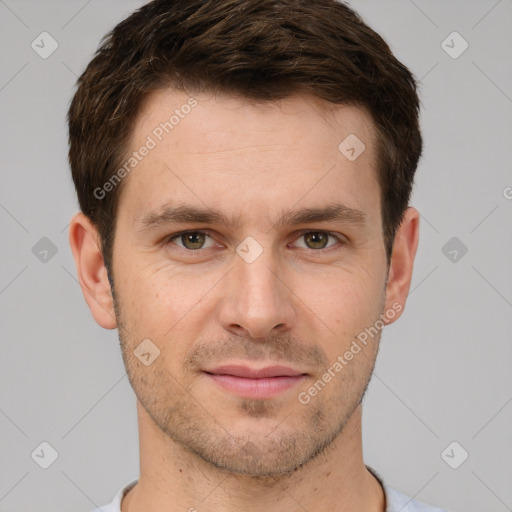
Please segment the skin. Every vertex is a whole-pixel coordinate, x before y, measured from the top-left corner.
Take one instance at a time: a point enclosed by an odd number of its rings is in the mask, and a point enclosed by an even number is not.
[[[328,105],[300,93],[274,104],[257,104],[227,96],[197,94],[198,105],[124,178],[113,255],[114,297],[108,281],[96,229],[82,213],[75,214],[70,225],[70,242],[84,296],[97,323],[107,329],[118,328],[126,370],[137,397],[140,444],[140,480],[122,501],[122,512],[203,511],[385,511],[385,497],[380,485],[363,464],[361,433],[361,402],[371,376],[378,349],[380,331],[305,405],[298,400],[298,393],[308,390],[350,347],[355,337],[383,317],[386,325],[400,318],[409,290],[419,234],[419,212],[410,206],[396,235],[390,268],[386,261],[380,211],[380,190],[376,178],[375,134],[371,118],[362,108]],[[230,362],[259,368],[280,362],[308,374],[299,384],[267,400],[243,398],[214,384],[201,370]],[[163,224],[141,231],[138,219],[172,200],[240,217],[239,227],[199,223]],[[135,151],[155,128],[190,98],[187,94],[169,89],[148,96],[135,123],[130,146]],[[335,201],[365,213],[365,225],[334,221],[279,226],[275,223],[282,212],[303,207],[324,207]],[[348,160],[337,147],[352,132],[367,146],[355,161]],[[235,252],[240,243],[250,235],[262,246],[262,253],[250,264]],[[145,338],[159,348],[161,354],[146,367],[133,352]],[[204,230],[209,236],[190,243],[179,238],[169,241],[169,236],[182,230]],[[312,233],[334,233],[322,245]],[[401,307],[390,319],[386,312]]]

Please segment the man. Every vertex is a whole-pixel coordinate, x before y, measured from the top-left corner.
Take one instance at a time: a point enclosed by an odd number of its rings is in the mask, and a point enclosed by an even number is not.
[[[118,328],[123,358],[137,401],[140,442],[140,478],[122,488],[103,512],[248,511],[440,511],[390,488],[362,459],[361,403],[373,371],[382,328],[400,318],[408,294],[419,235],[419,213],[408,204],[422,145],[418,121],[419,105],[414,77],[392,54],[387,44],[348,7],[333,0],[157,0],[146,5],[113,28],[80,78],[69,110],[70,162],[81,210],[71,221],[69,237],[82,290],[96,322],[106,329]]]

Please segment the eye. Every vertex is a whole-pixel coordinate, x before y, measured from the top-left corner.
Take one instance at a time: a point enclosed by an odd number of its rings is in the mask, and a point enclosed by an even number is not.
[[[327,245],[329,237],[334,238],[338,242],[342,244],[343,242],[339,237],[331,233],[322,231],[311,231],[307,232],[303,232],[297,240],[304,239],[306,246],[305,248],[314,251],[329,248],[336,244]]]
[[[171,235],[164,240],[164,245],[175,245],[180,249],[190,252],[197,252],[202,249],[206,249],[214,247],[215,243],[212,237],[206,231],[184,231]],[[306,242],[304,246],[298,245],[299,248],[304,248],[311,251],[317,252],[324,249],[329,249],[337,244],[343,245],[343,240],[335,234],[323,231],[307,231],[301,233],[297,241],[302,239]],[[335,243],[328,245],[329,237],[333,239]],[[211,245],[205,245],[209,239]]]
[[[210,248],[204,246],[206,240],[211,238],[206,232],[202,231],[185,231],[172,235],[166,239],[165,243],[170,244],[174,242],[174,240],[178,240],[183,245],[175,244],[179,247],[183,249],[193,251],[206,248]]]

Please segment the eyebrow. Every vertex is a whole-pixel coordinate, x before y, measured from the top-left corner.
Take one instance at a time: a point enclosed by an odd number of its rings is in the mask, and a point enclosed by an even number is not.
[[[170,224],[192,224],[196,223],[224,225],[228,227],[235,228],[240,226],[240,215],[229,217],[220,211],[207,208],[200,208],[193,206],[181,204],[177,205],[167,204],[158,210],[144,215],[136,222],[138,232]],[[283,212],[275,224],[278,227],[321,222],[334,221],[362,226],[366,224],[366,215],[363,211],[341,204],[335,203],[321,208],[315,207],[299,209]]]

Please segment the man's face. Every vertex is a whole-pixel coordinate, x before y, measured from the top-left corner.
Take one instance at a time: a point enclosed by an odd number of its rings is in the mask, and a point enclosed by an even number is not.
[[[256,105],[232,98],[197,95],[197,106],[181,108],[190,100],[186,94],[168,90],[150,95],[138,117],[131,142],[132,151],[148,144],[148,135],[156,144],[128,175],[120,199],[113,257],[117,323],[127,372],[140,404],[164,434],[213,465],[249,475],[276,475],[292,471],[322,451],[337,437],[362,399],[372,372],[381,332],[373,337],[338,371],[331,368],[351,347],[355,337],[377,323],[384,312],[387,267],[382,233],[373,128],[369,117],[357,107],[340,107],[327,115],[310,97],[295,95],[276,105]],[[238,371],[220,366],[241,366],[255,370],[281,365],[299,376],[283,376],[287,371],[275,370],[272,377],[259,380],[233,376]],[[221,218],[179,218],[169,214],[156,218],[165,210],[180,207],[215,212],[236,223],[229,225]],[[341,218],[301,218],[294,224],[290,215],[304,209],[322,209],[344,204]],[[338,148],[349,134],[355,134],[366,148],[354,161]],[[169,134],[158,128],[177,108],[181,113]],[[161,353],[148,365],[153,356],[157,346]],[[152,354],[136,358],[134,351]],[[322,378],[330,367],[331,379]]]

